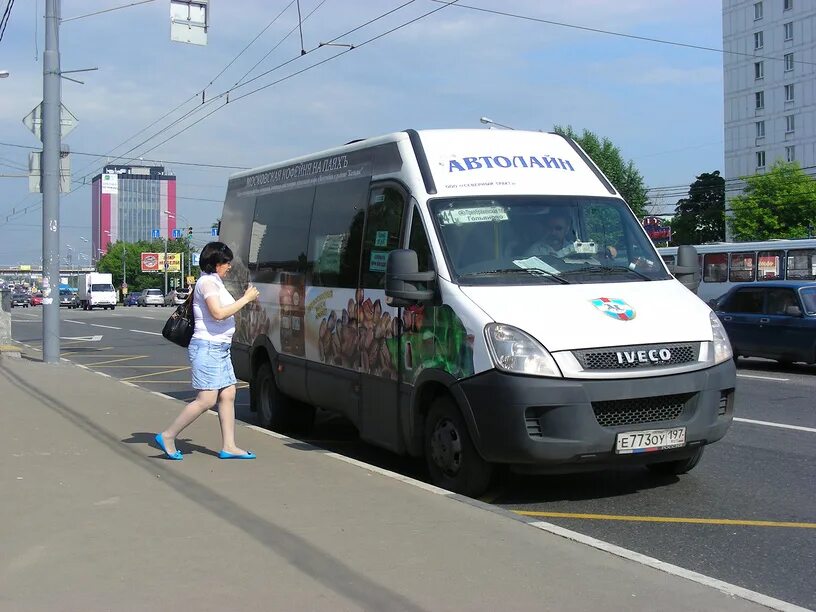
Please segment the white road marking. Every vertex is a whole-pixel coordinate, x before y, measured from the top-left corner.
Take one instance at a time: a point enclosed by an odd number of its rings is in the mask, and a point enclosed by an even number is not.
[[[757,420],[741,418],[735,417],[733,420],[735,421],[759,425],[802,431],[813,433],[816,433],[816,428],[777,423]]]
[[[778,381],[783,382],[791,380],[786,378],[773,377],[753,375],[743,374],[737,374],[737,377],[765,380]]]
[[[94,342],[98,342],[104,337],[101,335],[92,335],[94,336],[71,337],[61,337],[62,340],[70,340],[83,341]]]
[[[161,336],[162,334],[157,332],[153,332],[140,330],[132,330],[131,328],[130,332],[146,334],[153,335]]]
[[[77,324],[86,325],[87,323],[79,321],[68,319],[63,319],[64,322],[68,322]]]
[[[111,326],[99,324],[88,324],[95,327],[97,327],[111,329],[117,330],[121,330],[123,328],[119,327]]]

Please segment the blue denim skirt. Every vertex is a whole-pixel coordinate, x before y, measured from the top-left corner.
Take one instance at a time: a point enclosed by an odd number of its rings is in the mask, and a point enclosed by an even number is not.
[[[191,365],[192,379],[192,388],[199,390],[219,390],[237,383],[230,356],[230,343],[211,342],[206,340],[193,338],[188,347],[188,353]]]

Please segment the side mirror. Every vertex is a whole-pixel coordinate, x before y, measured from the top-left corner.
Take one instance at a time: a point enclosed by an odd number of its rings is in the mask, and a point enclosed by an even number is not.
[[[790,305],[785,308],[785,315],[793,317],[802,317],[802,312],[799,306],[795,305]]]
[[[698,255],[696,250],[693,246],[687,245],[683,245],[678,247],[676,262],[674,269],[674,277],[691,291],[695,293],[700,283],[700,271]]]
[[[434,296],[434,291],[430,289],[418,289],[414,283],[430,283],[435,279],[436,275],[434,271],[419,272],[417,255],[415,251],[408,249],[397,249],[390,252],[386,264],[386,284],[385,291],[386,297],[391,298],[390,304],[394,306],[407,306],[419,302],[431,300]]]

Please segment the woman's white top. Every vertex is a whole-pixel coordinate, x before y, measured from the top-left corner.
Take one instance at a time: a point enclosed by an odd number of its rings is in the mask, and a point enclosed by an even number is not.
[[[217,296],[222,307],[233,304],[235,300],[227,290],[217,273],[203,275],[196,283],[193,296],[193,308],[195,323],[193,338],[206,340],[212,342],[221,342],[230,343],[235,330],[235,320],[233,315],[223,320],[216,320],[212,315],[206,303],[207,299],[212,296]]]

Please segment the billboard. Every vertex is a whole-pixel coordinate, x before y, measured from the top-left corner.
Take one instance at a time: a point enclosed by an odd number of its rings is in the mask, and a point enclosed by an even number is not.
[[[671,241],[671,227],[661,225],[661,219],[657,217],[645,217],[642,222],[644,229],[652,241]]]
[[[160,253],[142,252],[140,259],[142,272],[163,272],[165,269],[164,260],[165,262],[165,253]],[[167,271],[176,273],[181,271],[181,253],[167,253]]]

